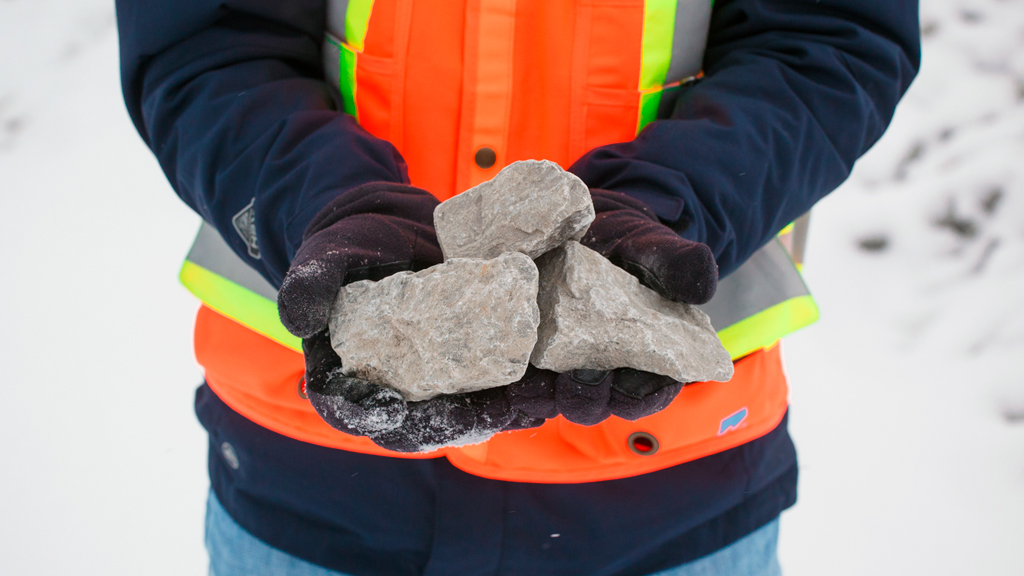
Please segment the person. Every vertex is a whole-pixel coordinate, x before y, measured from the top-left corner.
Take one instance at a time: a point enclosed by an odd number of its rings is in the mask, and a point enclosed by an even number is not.
[[[124,96],[132,120],[179,195],[205,222],[181,278],[204,302],[196,321],[196,352],[207,382],[196,393],[196,411],[210,438],[207,538],[212,574],[602,574],[776,574],[777,517],[796,500],[797,463],[787,428],[787,389],[776,340],[817,313],[774,249],[776,236],[846,179],[855,161],[880,137],[920,64],[917,2],[737,0],[702,1],[420,0],[177,1],[117,0]],[[730,384],[685,383],[630,369],[553,372],[530,368],[521,381],[496,389],[408,403],[391,390],[345,374],[325,334],[330,305],[342,284],[428,267],[442,261],[430,215],[437,202],[491,178],[504,166],[523,159],[551,159],[574,173],[590,188],[597,216],[582,242],[672,301],[706,305],[737,370]]]

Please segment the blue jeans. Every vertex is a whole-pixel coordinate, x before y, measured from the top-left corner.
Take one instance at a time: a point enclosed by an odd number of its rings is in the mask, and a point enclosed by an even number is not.
[[[327,569],[290,555],[266,544],[248,533],[231,518],[211,491],[207,505],[205,542],[210,558],[209,576],[347,576],[342,573]],[[777,519],[736,542],[708,556],[650,576],[782,576],[776,553],[779,523]]]

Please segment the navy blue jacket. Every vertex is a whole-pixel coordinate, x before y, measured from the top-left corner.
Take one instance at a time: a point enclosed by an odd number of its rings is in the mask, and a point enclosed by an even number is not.
[[[314,562],[355,574],[644,574],[695,558],[722,547],[772,519],[795,499],[796,456],[784,424],[765,437],[739,448],[644,477],[575,486],[526,485],[488,481],[460,473],[442,460],[421,462],[358,455],[309,446],[272,434],[239,417],[203,386],[197,397],[197,412],[211,435],[210,473],[215,492],[236,521],[268,543]],[[665,119],[652,123],[632,142],[602,147],[586,154],[571,169],[592,187],[619,191],[640,198],[680,234],[711,246],[723,276],[847,177],[856,159],[881,136],[920,62],[917,0],[717,0],[704,65],[706,78],[683,92]],[[332,197],[371,180],[406,182],[404,162],[393,146],[370,135],[336,107],[322,79],[320,51],[325,13],[324,0],[117,0],[123,87],[129,113],[180,197],[219,230],[235,251],[275,285],[279,285],[308,222]],[[254,199],[260,259],[252,259],[230,220]],[[220,455],[224,441],[233,446],[242,465],[232,469]]]
[[[857,159],[881,136],[919,64],[919,33],[916,0],[720,0],[715,4],[705,61],[706,78],[680,96],[669,120],[651,123],[633,142],[602,147],[584,156],[572,168],[589,186],[628,193],[646,201],[661,218],[689,238],[711,246],[723,276],[844,180]],[[278,287],[313,215],[337,194],[370,181],[406,182],[404,162],[393,146],[370,135],[336,107],[322,78],[320,47],[324,28],[325,0],[117,0],[124,93],[130,115],[181,198],[217,228],[239,254]],[[261,260],[252,259],[230,220],[254,198]]]

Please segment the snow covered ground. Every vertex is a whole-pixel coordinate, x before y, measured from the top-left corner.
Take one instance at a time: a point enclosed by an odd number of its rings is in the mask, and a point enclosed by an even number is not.
[[[884,139],[858,165],[850,181],[817,207],[812,218],[807,277],[823,311],[822,321],[785,342],[793,388],[792,430],[802,459],[800,503],[784,516],[780,554],[787,575],[1024,575],[1024,97],[1024,3],[1020,0],[924,0],[921,17],[925,34],[925,66]],[[105,0],[15,0],[0,3],[0,364],[5,375],[0,391],[0,574],[202,574],[205,570],[201,523],[205,491],[205,438],[191,411],[192,391],[201,378],[190,351],[190,327],[196,303],[175,280],[198,220],[178,201],[127,119],[118,88],[116,36],[112,8]]]

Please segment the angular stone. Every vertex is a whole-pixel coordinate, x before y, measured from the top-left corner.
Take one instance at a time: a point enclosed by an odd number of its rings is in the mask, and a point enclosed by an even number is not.
[[[495,177],[440,204],[434,211],[434,220],[437,237],[445,258],[493,258],[505,252],[520,252],[535,258],[568,240],[577,240],[583,237],[595,214],[588,187],[577,177],[550,161],[517,161],[502,169]]]
[[[546,254],[537,261],[540,273],[539,303],[541,315],[537,345],[530,361],[539,368],[562,372],[574,369],[610,369],[626,367],[665,375],[682,382],[713,380],[726,381],[732,377],[733,364],[706,315],[695,306],[669,301],[640,283],[635,277],[614,265],[600,254],[573,241]]]
[[[523,377],[536,340],[539,315],[537,303],[538,271],[531,258],[519,253],[507,253],[493,259],[455,259],[416,273],[404,272],[392,275],[378,282],[362,281],[343,286],[331,312],[330,330],[332,346],[340,357],[346,374],[396,388],[409,401],[423,400],[437,395],[464,392],[506,385]]]

